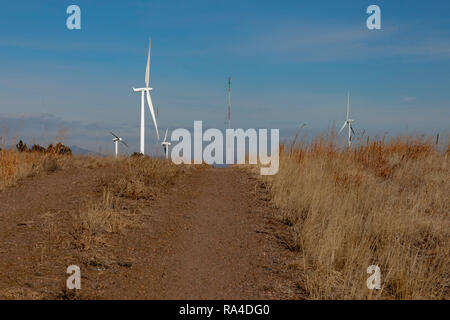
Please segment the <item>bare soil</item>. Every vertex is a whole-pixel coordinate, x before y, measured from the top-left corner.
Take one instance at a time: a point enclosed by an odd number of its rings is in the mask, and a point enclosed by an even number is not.
[[[74,219],[87,202],[101,197],[103,185],[120,177],[120,173],[106,168],[72,168],[25,179],[16,186],[0,191],[0,299],[282,299],[299,297],[298,283],[287,267],[293,255],[288,248],[289,236],[287,227],[274,219],[268,192],[262,182],[247,171],[236,167],[224,168],[198,168],[179,178],[176,184],[151,199],[141,200],[127,199],[121,202],[121,211],[132,222],[121,234],[105,234],[94,249],[82,250],[75,245],[76,236],[73,232]],[[66,268],[73,264],[81,266],[81,290],[74,291],[66,290]]]

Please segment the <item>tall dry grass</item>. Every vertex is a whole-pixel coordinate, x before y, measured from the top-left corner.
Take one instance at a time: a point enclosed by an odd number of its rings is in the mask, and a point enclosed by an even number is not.
[[[111,191],[104,188],[101,199],[92,200],[80,211],[74,222],[72,234],[75,240],[74,245],[80,249],[86,251],[98,244],[104,242],[103,235],[106,234],[120,234],[130,223],[119,209],[119,200],[111,194]]]
[[[349,149],[339,149],[332,138],[321,137],[308,145],[301,143],[281,150],[280,169],[277,175],[268,177],[266,181],[271,191],[273,202],[279,209],[279,218],[291,226],[293,237],[292,249],[297,252],[297,258],[290,266],[297,276],[307,298],[316,299],[448,299],[450,280],[450,187],[449,148],[438,151],[431,140],[402,138],[389,141],[367,141],[362,145]],[[369,265],[378,265],[381,270],[382,289],[370,291],[365,284],[369,275],[366,270]]]
[[[18,180],[31,176],[46,172],[52,172],[57,170],[67,158],[66,156],[61,156],[54,154],[46,154],[34,152],[19,152],[15,150],[6,150],[2,149],[0,152],[0,191],[6,187],[11,186],[16,184]]]

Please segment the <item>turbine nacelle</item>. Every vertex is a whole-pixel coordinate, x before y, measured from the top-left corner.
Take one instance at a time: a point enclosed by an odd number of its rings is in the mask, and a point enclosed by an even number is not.
[[[117,159],[118,155],[118,146],[119,142],[123,143],[128,149],[128,146],[126,142],[121,138],[116,135],[112,132],[110,132],[111,136],[112,134],[114,138],[111,140],[114,142],[115,146],[115,156]]]
[[[134,88],[133,86],[133,90],[134,92],[147,91],[151,91],[154,89],[152,88]]]

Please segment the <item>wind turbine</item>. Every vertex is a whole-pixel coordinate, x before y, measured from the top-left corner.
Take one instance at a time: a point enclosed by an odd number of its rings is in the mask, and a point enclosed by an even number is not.
[[[349,114],[350,102],[349,103],[350,96],[348,92],[347,97],[347,110],[346,119],[343,125],[339,131],[338,134],[339,135],[345,127],[347,124],[348,126],[348,145],[350,148],[351,144],[351,133],[355,134],[355,133],[351,124],[351,122],[354,122],[354,120],[349,118]]]
[[[145,107],[144,94],[146,97],[147,101],[153,120],[158,140],[159,142],[159,133],[157,123],[153,106],[150,95],[151,88],[149,88],[149,82],[150,62],[151,42],[151,38],[149,41],[149,46],[147,64],[145,78],[145,88],[133,88],[134,92],[141,92],[141,116],[140,139],[140,153],[144,155],[145,137]]]
[[[166,159],[168,159],[169,147],[171,144],[171,142],[168,142],[166,141],[167,137],[168,129],[167,127],[165,134],[163,142],[161,142],[162,145],[165,153]]]
[[[114,136],[113,140],[115,144],[115,156],[117,159],[118,155],[118,143],[121,142],[128,148],[128,146],[124,140],[116,135],[112,132],[109,133]]]

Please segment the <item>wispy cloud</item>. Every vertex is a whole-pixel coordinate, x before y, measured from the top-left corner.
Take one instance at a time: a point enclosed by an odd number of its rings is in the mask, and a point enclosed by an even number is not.
[[[416,57],[428,59],[450,59],[450,37],[446,34],[417,37],[408,24],[402,25],[392,25],[379,31],[372,31],[367,29],[362,25],[342,26],[334,26],[312,23],[299,25],[290,23],[282,26],[274,30],[257,35],[250,39],[246,39],[239,45],[233,45],[231,50],[240,55],[254,55],[256,51],[258,56],[284,62],[312,62],[335,61],[351,61],[357,59],[371,59],[391,57]]]
[[[121,44],[112,41],[98,40],[92,40],[92,41],[84,39],[80,41],[73,41],[68,37],[56,37],[53,39],[35,37],[33,38],[24,38],[18,39],[17,37],[3,36],[0,39],[0,48],[10,48],[28,50],[35,50],[51,52],[68,52],[72,53],[77,52],[87,52],[91,53],[108,52],[109,54],[114,53],[121,52],[137,54],[141,54],[140,50],[132,46],[126,45],[122,42]]]

